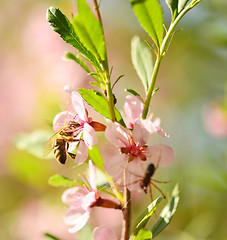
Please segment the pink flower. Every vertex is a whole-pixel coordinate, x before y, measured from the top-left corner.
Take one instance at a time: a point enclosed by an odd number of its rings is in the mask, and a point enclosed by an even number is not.
[[[161,119],[157,118],[153,121],[151,120],[153,115],[154,114],[150,114],[148,118],[144,119],[140,118],[142,117],[143,107],[144,107],[142,101],[136,96],[128,95],[127,97],[126,95],[126,100],[124,106],[124,110],[126,115],[126,119],[125,120],[126,124],[129,129],[133,129],[135,124],[136,123],[140,122],[143,126],[145,128],[151,133],[157,133],[162,136],[164,137],[168,137],[168,134],[163,131],[164,130],[159,127],[160,125],[160,120]]]
[[[227,137],[227,111],[224,109],[216,103],[212,103],[205,108],[203,114],[203,121],[206,131],[212,136],[216,138],[223,139]]]
[[[117,240],[116,234],[109,228],[104,226],[100,226],[102,227],[96,227],[93,231],[93,236],[95,240]]]
[[[129,129],[133,129],[134,127],[135,122],[140,118],[141,118],[143,109],[143,104],[141,100],[138,97],[130,95],[127,95],[126,98],[124,106],[124,111],[126,115],[126,119],[125,120],[126,124]]]
[[[62,200],[65,204],[69,206],[68,210],[64,218],[66,225],[72,225],[73,227],[69,229],[69,233],[74,233],[78,231],[85,226],[89,218],[92,207],[99,199],[99,196],[96,185],[96,174],[94,165],[93,165],[91,160],[89,161],[90,175],[89,186],[81,187],[74,187],[69,189],[64,192],[62,196]]]
[[[75,160],[77,162],[80,164],[84,162],[88,156],[87,148],[92,149],[92,146],[97,143],[97,139],[94,131],[104,131],[106,127],[102,124],[98,122],[93,121],[91,117],[88,117],[88,113],[85,102],[78,92],[73,91],[66,85],[65,90],[71,97],[72,106],[70,111],[65,111],[60,113],[55,116],[53,123],[53,128],[56,132],[62,127],[67,125],[69,122],[73,121],[77,122],[80,126],[76,130],[76,134],[77,134],[76,138],[81,141],[77,141],[69,143],[69,147],[68,151],[71,152],[77,147],[77,152]]]
[[[115,177],[119,176],[122,173],[123,169],[126,169],[126,174],[127,182],[130,183],[136,179],[136,176],[143,176],[148,164],[152,163],[157,166],[169,166],[173,161],[173,153],[172,149],[168,146],[160,144],[159,145],[149,146],[146,144],[150,135],[150,134],[140,123],[135,123],[134,128],[132,131],[125,129],[119,123],[114,123],[109,125],[106,129],[105,134],[107,139],[116,146],[120,150],[114,155],[109,157],[105,164],[105,168],[107,172],[111,175]]]

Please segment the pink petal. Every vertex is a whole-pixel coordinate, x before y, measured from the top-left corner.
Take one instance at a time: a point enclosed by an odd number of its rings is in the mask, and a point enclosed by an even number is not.
[[[150,134],[155,133],[156,133],[163,137],[169,137],[169,136],[163,129],[159,127],[160,121],[160,119],[158,118],[153,122],[149,120],[151,119],[140,119],[141,124],[146,128],[149,133],[150,131]]]
[[[111,123],[113,124],[108,125],[105,132],[105,135],[108,140],[109,141],[119,147],[124,147],[122,146],[128,145],[130,137],[130,136],[127,130],[120,125],[121,124],[115,123]]]
[[[108,227],[102,226],[100,227],[96,227],[93,231],[93,236],[95,240],[117,240],[116,234],[110,229]]]
[[[68,152],[71,152],[77,147],[78,143],[76,140],[75,142],[71,142],[69,143]]]
[[[143,145],[147,142],[150,135],[150,134],[143,125],[138,122],[136,122],[134,126],[133,133],[132,131],[133,140],[137,143],[141,143],[141,145]]]
[[[97,193],[93,191],[94,192],[90,192],[83,198],[81,206],[85,211],[89,211],[88,210],[92,204],[96,202],[97,200]]]
[[[169,136],[162,128],[158,127],[156,131],[160,136],[165,137],[169,137]]]
[[[77,113],[80,119],[86,122],[87,120],[88,122],[88,118],[87,116],[85,107],[83,98],[81,96],[78,92],[73,91],[71,94],[72,102],[74,108],[76,113]]]
[[[66,91],[71,97],[72,92],[73,92],[72,88],[68,85],[65,85],[64,88],[65,93]]]
[[[65,112],[58,113],[55,117],[53,121],[53,127],[54,131],[58,131],[61,127],[66,126],[70,121],[74,120],[75,116],[76,115],[67,111],[63,111]]]
[[[134,124],[136,120],[137,119],[141,117],[142,115],[143,108],[143,104],[141,100],[137,97],[136,96],[128,95],[126,98],[126,100],[124,106],[124,110],[125,112],[129,123]]]
[[[79,142],[81,143],[79,143],[76,155],[75,162],[79,164],[81,164],[86,160],[88,156],[88,152],[86,144],[82,141]]]
[[[166,145],[164,145],[160,144],[160,145],[151,146],[147,148],[147,155],[148,159],[147,160],[154,164],[156,166],[168,166],[172,164],[174,159],[173,155],[173,151],[172,148]]]
[[[89,182],[91,186],[92,190],[97,191],[96,175],[96,170],[91,160],[89,160],[89,172],[90,180]]]
[[[79,188],[77,187],[72,187],[74,188],[70,188],[65,191],[64,192],[62,195],[62,200],[65,204],[70,205],[70,204],[74,198],[77,194],[79,190]]]
[[[85,213],[80,216],[78,214],[77,218],[78,217],[74,227],[69,229],[70,234],[71,233],[74,233],[78,231],[83,228],[86,224],[90,216],[90,212],[83,212]]]
[[[126,160],[124,155],[119,152],[118,154],[115,154],[111,156],[111,154],[110,153],[110,157],[105,160],[104,166],[107,173],[112,176],[115,177],[119,176],[122,172],[124,168],[125,168],[127,164],[127,160]]]
[[[145,174],[147,166],[147,162],[145,161],[141,161],[141,160],[137,158],[132,161],[128,163],[126,170],[126,180],[127,186],[130,191],[139,190],[141,190],[140,185],[139,185],[141,180],[142,180]]]
[[[77,224],[81,217],[85,212],[85,210],[81,207],[77,209],[73,208],[68,208],[68,209],[65,215],[64,216],[64,221],[66,225],[73,225]]]
[[[83,134],[83,139],[85,143],[89,149],[92,149],[92,146],[96,144],[97,143],[97,139],[96,137],[94,128],[89,125],[90,124],[85,123],[84,125]]]

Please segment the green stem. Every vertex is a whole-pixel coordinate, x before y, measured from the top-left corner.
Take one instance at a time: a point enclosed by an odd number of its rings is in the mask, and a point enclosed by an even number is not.
[[[112,177],[108,175],[104,170],[103,173],[104,173],[107,180],[111,187],[113,191],[113,192],[117,198],[122,204],[124,203],[124,199],[121,193],[115,183]]]
[[[101,27],[103,35],[104,37],[104,31],[103,24],[101,16],[99,9],[99,4],[98,6],[97,0],[93,0],[93,1],[95,8],[95,9],[99,23]],[[104,66],[105,70],[108,74],[109,75],[108,59],[107,54],[106,43],[105,46],[105,57]]]
[[[156,60],[153,71],[152,76],[151,84],[150,85],[148,90],[147,97],[145,101],[144,107],[142,115],[142,119],[145,119],[147,116],[150,104],[151,99],[155,84],[159,68],[161,62],[161,58],[162,58],[158,53]]]
[[[108,59],[106,45],[105,43],[105,59],[103,63],[103,71],[104,71],[103,75],[105,76],[104,79],[106,87],[107,100],[108,102],[111,118],[112,122],[114,122],[116,120],[114,108],[114,99],[111,86],[110,75],[109,70]],[[104,37],[104,30],[101,15],[99,10],[99,6],[97,2],[97,0],[93,0],[94,5],[98,19],[100,25],[102,30],[103,35]]]
[[[116,120],[115,112],[114,107],[115,109],[114,104],[114,99],[111,86],[110,80],[108,77],[105,82],[106,84],[107,99],[109,107],[111,118],[112,122],[115,122]]]
[[[190,10],[200,2],[203,0],[194,0],[184,9],[183,9],[170,25],[168,30],[163,40],[160,48],[158,52],[157,51],[157,56],[154,67],[151,80],[151,84],[150,84],[145,102],[143,111],[142,116],[142,117],[144,120],[147,116],[153,91],[154,91],[154,88],[161,61],[164,56],[166,52],[166,47],[169,40],[170,39],[174,29],[182,17]]]

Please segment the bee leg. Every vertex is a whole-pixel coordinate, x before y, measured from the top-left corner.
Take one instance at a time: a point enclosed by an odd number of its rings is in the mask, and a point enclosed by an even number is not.
[[[148,187],[149,189],[149,191],[151,202],[155,201],[153,199],[152,191],[151,182]],[[155,218],[158,219],[158,217],[156,211],[154,211]]]
[[[149,191],[151,202],[153,202],[152,189],[151,184],[149,184],[148,189],[149,187]]]
[[[75,159],[76,155],[76,154],[69,152],[66,153],[73,159]]]
[[[152,178],[153,183],[154,182],[161,183],[170,183],[171,181],[172,180],[168,181],[162,181],[156,180]]]

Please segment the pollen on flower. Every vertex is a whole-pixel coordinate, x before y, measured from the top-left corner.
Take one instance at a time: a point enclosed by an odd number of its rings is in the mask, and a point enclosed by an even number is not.
[[[148,160],[147,159],[145,155],[145,153],[147,146],[148,145],[141,146],[140,144],[136,144],[132,139],[131,137],[130,140],[130,145],[129,145],[125,147],[121,147],[120,150],[121,153],[127,155],[128,157],[128,162],[130,162],[134,160],[134,158],[138,157],[140,160],[144,161]]]

